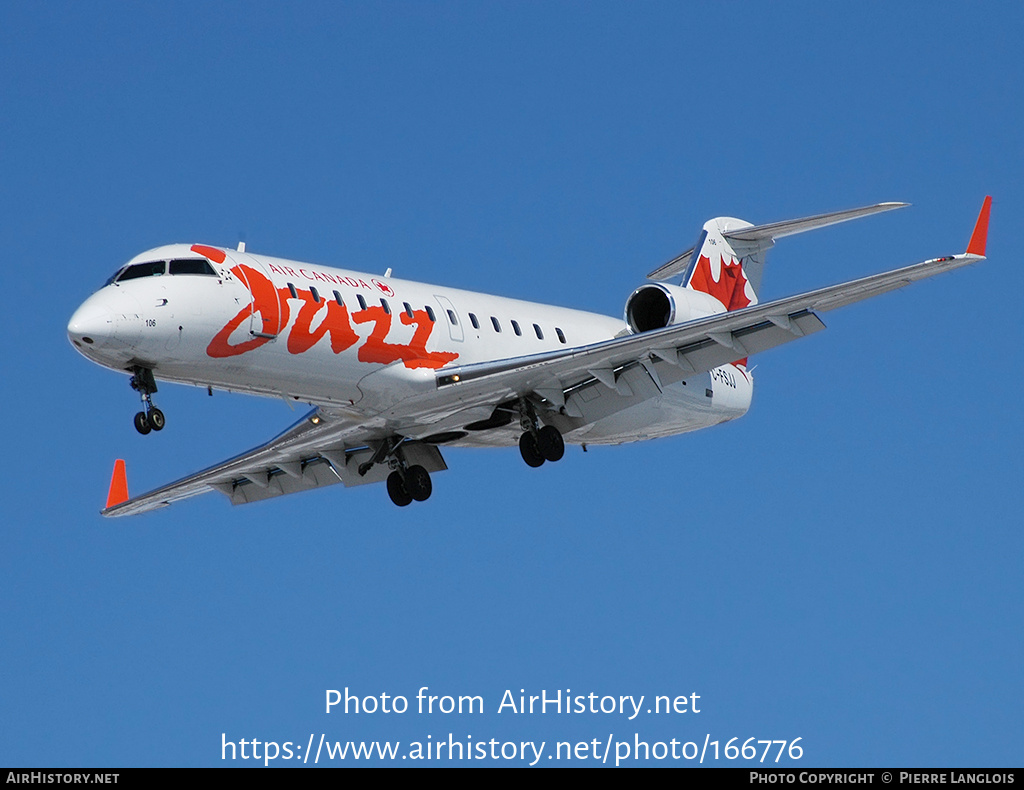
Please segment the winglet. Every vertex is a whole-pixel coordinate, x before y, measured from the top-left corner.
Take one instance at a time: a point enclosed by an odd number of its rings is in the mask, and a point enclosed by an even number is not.
[[[126,477],[126,468],[124,459],[116,459],[107,498],[106,505],[107,509],[127,501],[129,497],[128,493]]]
[[[984,257],[985,253],[989,220],[991,201],[991,196],[986,196],[966,252],[973,255]]]

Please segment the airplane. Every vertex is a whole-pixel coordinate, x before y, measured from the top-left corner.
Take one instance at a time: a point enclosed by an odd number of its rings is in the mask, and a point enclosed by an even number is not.
[[[72,315],[66,331],[73,346],[91,361],[125,374],[143,402],[133,421],[140,434],[163,430],[167,419],[153,401],[159,380],[310,403],[313,409],[281,434],[249,451],[139,496],[129,497],[123,459],[116,462],[103,516],[140,514],[204,492],[219,491],[236,505],[335,484],[350,486],[384,482],[393,504],[403,507],[431,496],[432,474],[447,469],[440,447],[517,447],[530,468],[561,460],[566,445],[617,444],[684,433],[738,418],[748,411],[754,389],[749,357],[824,329],[820,314],[984,259],[992,197],[985,198],[965,253],[946,256],[765,303],[758,300],[766,254],[778,238],[907,206],[903,203],[885,203],[757,226],[729,216],[706,221],[696,244],[657,269],[627,297],[622,318],[398,279],[294,261],[202,244],[174,244],[145,251],[125,263]]]

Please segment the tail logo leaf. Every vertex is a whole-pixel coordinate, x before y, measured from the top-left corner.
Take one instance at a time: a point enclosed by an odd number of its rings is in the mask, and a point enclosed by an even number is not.
[[[728,263],[723,256],[718,256],[718,261],[713,265],[709,256],[701,255],[689,282],[689,288],[709,294],[718,300],[730,311],[737,310],[748,306],[756,301],[753,291],[743,271],[742,264],[730,256]]]

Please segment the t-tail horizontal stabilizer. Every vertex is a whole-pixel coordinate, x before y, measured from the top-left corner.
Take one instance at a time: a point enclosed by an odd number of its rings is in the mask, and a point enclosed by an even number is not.
[[[754,244],[765,249],[771,246],[775,239],[875,214],[909,206],[910,204],[898,202],[885,202],[874,205],[757,226],[749,225],[745,227],[722,228],[722,237],[732,242],[745,242]],[[686,270],[696,247],[691,247],[651,273],[647,274],[648,279],[660,281],[668,280]]]

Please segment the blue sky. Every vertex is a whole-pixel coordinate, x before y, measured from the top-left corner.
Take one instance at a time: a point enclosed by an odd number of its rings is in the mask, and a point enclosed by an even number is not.
[[[332,740],[588,740],[802,739],[804,766],[1020,766],[1024,606],[1021,590],[1021,362],[1022,110],[1018,4],[623,3],[149,4],[6,3],[0,6],[0,231],[8,290],[3,378],[5,549],[0,556],[0,764],[43,766],[221,766],[221,738],[306,743],[311,733]],[[381,487],[333,488],[238,508],[211,494],[141,518],[106,521],[99,516],[114,458],[127,458],[130,489],[141,492],[266,440],[298,417],[282,403],[165,385],[157,397],[169,427],[143,438],[130,425],[138,403],[125,378],[77,356],[64,335],[70,313],[120,265],[141,250],[169,242],[246,243],[252,251],[617,314],[645,273],[691,244],[705,219],[725,214],[761,223],[893,199],[914,208],[781,241],[769,257],[762,298],[776,297],[964,249],[984,195],[994,195],[988,262],[825,316],[828,331],[758,357],[753,407],[743,419],[705,432],[617,448],[569,449],[563,462],[529,470],[514,451],[449,451],[428,504],[396,510]],[[699,715],[498,714],[504,690],[702,697]],[[361,695],[481,695],[483,715],[325,715],[324,690],[348,688]]]

